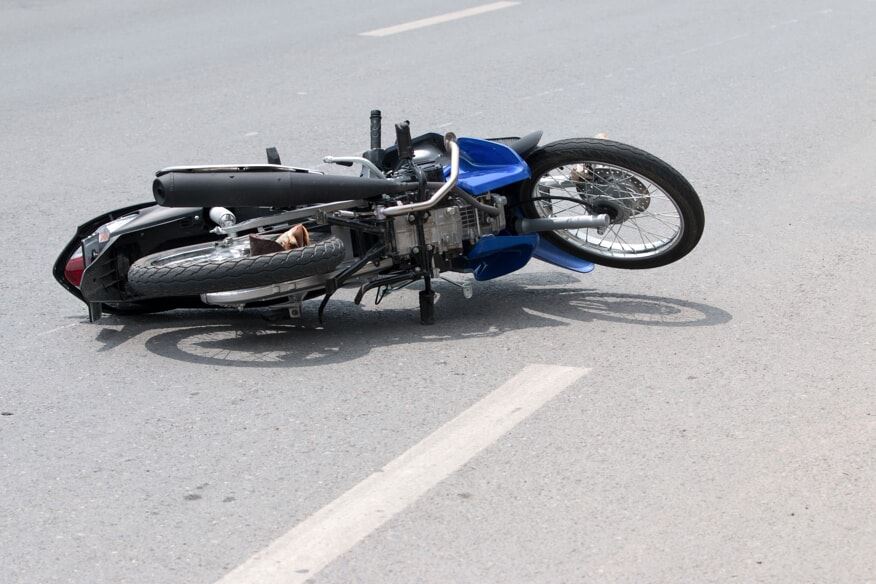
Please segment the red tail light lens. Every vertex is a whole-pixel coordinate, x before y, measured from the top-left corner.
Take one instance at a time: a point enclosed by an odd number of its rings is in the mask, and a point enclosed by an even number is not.
[[[65,279],[71,284],[76,287],[80,287],[85,267],[83,254],[81,249],[77,249],[70,257],[65,265],[64,274]]]
[[[70,255],[64,269],[64,277],[67,282],[76,287],[80,288],[85,268],[84,258],[82,248],[80,247]],[[98,251],[102,249],[105,245],[111,239],[112,235],[134,219],[138,217],[138,212],[134,212],[111,221],[99,227],[90,237],[97,236],[98,246]]]

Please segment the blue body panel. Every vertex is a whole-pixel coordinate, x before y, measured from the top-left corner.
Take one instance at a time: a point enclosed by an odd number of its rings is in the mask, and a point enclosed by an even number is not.
[[[587,273],[593,270],[595,266],[592,262],[579,258],[559,248],[545,239],[541,238],[537,247],[532,256],[548,263],[549,263],[581,273]]]
[[[525,180],[530,177],[530,170],[528,166],[518,154],[508,146],[494,142],[472,138],[458,138],[457,143],[460,149],[460,170],[458,186],[472,195],[479,195],[504,186]],[[445,177],[449,175],[449,166],[444,169]]]
[[[487,280],[499,277],[520,269],[533,257],[560,267],[581,273],[588,273],[594,269],[594,264],[570,254],[535,234],[523,235],[503,235],[482,237],[466,256],[468,268],[472,270],[477,281]],[[458,138],[457,142],[460,149],[460,171],[458,186],[472,195],[478,195],[528,179],[531,175],[529,167],[515,151],[504,144],[472,138]],[[449,166],[444,169],[445,176],[449,176]]]
[[[495,236],[489,235],[480,239],[467,255],[468,267],[473,273],[476,280],[481,281],[488,280],[499,277],[520,269],[528,263],[539,243],[539,236],[535,234],[518,236],[506,235]]]

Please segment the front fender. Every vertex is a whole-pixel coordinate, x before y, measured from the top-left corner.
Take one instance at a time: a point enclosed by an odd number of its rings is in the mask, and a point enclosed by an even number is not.
[[[592,262],[579,258],[572,254],[561,249],[544,238],[539,238],[539,242],[533,254],[533,257],[557,266],[581,273],[588,273],[592,271],[595,266]]]
[[[578,257],[564,250],[542,237],[539,237],[538,243],[531,257],[533,257],[545,262],[564,268],[581,273],[588,273],[592,271],[595,266],[592,262]],[[524,216],[518,205],[512,216],[520,218]],[[517,201],[517,193],[512,191],[505,193]]]

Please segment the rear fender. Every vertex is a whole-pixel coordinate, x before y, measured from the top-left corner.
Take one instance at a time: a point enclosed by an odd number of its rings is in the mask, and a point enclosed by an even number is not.
[[[84,302],[116,302],[130,300],[125,293],[123,285],[130,262],[150,253],[163,249],[199,242],[211,237],[207,231],[202,208],[167,208],[158,206],[153,203],[142,203],[113,211],[92,219],[78,228],[74,237],[65,247],[53,266],[53,276],[64,288]],[[102,225],[117,218],[138,211],[140,215],[113,235],[86,267],[80,288],[73,287],[64,277],[64,268],[71,254]]]
[[[148,207],[155,206],[155,202],[145,202],[121,208],[98,216],[80,225],[72,239],[67,243],[60,253],[53,266],[52,273],[57,282],[69,292],[81,300],[85,301],[80,290],[68,282],[64,277],[65,267],[70,257],[82,244],[82,240],[92,234],[101,226],[120,217]]]

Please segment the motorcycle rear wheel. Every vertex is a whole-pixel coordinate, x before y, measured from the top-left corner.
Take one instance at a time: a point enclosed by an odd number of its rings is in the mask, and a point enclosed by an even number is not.
[[[528,158],[533,177],[522,186],[519,196],[524,214],[530,218],[546,218],[606,213],[613,219],[611,225],[601,232],[587,228],[542,232],[542,236],[565,251],[596,264],[625,269],[642,269],[662,266],[681,259],[696,246],[703,232],[704,214],[700,200],[693,188],[679,172],[655,156],[631,146],[603,139],[569,139],[548,144]]]
[[[343,260],[345,253],[343,242],[338,237],[314,235],[312,242],[306,246],[286,251],[254,256],[249,255],[248,237],[239,237],[227,242],[209,242],[160,252],[143,257],[132,264],[128,273],[128,288],[139,296],[150,298],[173,296],[187,296],[264,286],[331,272]]]

